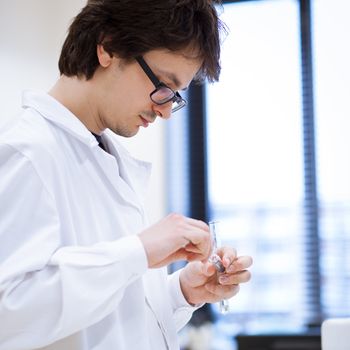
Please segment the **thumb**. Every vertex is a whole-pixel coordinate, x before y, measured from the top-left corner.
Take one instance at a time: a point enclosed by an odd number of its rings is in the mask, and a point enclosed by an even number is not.
[[[216,269],[214,265],[211,263],[207,261],[208,262],[203,263],[202,268],[202,272],[205,276],[209,277],[214,275],[216,273]]]

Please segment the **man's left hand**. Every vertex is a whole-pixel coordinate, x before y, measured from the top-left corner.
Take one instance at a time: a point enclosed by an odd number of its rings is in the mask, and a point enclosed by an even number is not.
[[[237,256],[235,249],[228,247],[222,247],[216,252],[220,257],[225,268],[225,272],[219,274],[214,265],[207,261],[205,262],[195,261],[187,264],[180,274],[180,283],[182,291],[188,303],[194,305],[204,303],[214,303],[224,299],[228,299],[238,293],[240,283],[249,282],[251,275],[247,269],[252,265],[252,258],[249,256]]]

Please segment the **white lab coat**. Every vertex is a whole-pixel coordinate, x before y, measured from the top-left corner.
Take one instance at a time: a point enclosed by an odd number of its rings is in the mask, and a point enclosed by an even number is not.
[[[104,132],[103,139],[109,153],[102,150],[94,137],[74,115],[56,100],[47,94],[35,92],[26,92],[23,97],[24,112],[19,121],[11,128],[0,136],[0,350],[38,349],[60,350],[149,350],[178,349],[177,332],[189,319],[194,309],[187,304],[180,290],[178,272],[168,278],[165,269],[148,270],[145,251],[137,235],[147,224],[143,204],[143,197],[150,170],[150,164],[133,159],[118,143],[114,134],[108,130]]]

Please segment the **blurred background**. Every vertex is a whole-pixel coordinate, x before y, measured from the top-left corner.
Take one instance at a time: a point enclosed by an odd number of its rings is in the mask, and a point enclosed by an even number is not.
[[[219,84],[192,85],[187,94],[188,107],[178,112],[167,122],[159,121],[134,138],[121,140],[133,155],[154,163],[148,205],[150,220],[156,221],[172,210],[200,219],[220,221],[222,242],[235,246],[239,253],[253,256],[252,280],[241,288],[240,293],[230,301],[230,312],[224,316],[219,313],[217,305],[208,306],[196,312],[189,325],[180,334],[182,348],[188,350],[274,350],[320,349],[319,326],[325,318],[350,316],[350,103],[350,45],[348,41],[350,4],[349,0],[251,0],[247,1],[226,1],[218,9],[229,30],[222,47],[222,72]],[[58,77],[57,60],[69,23],[86,1],[80,0],[0,0],[0,74],[1,100],[0,127],[15,119],[20,111],[20,98],[22,89],[48,90]],[[170,267],[176,270],[181,264]]]

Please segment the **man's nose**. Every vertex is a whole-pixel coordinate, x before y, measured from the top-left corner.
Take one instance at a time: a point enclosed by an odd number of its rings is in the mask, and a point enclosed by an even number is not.
[[[158,116],[166,120],[170,118],[172,109],[172,105],[173,105],[172,101],[168,101],[170,102],[160,105],[153,105],[153,110],[157,115]]]

